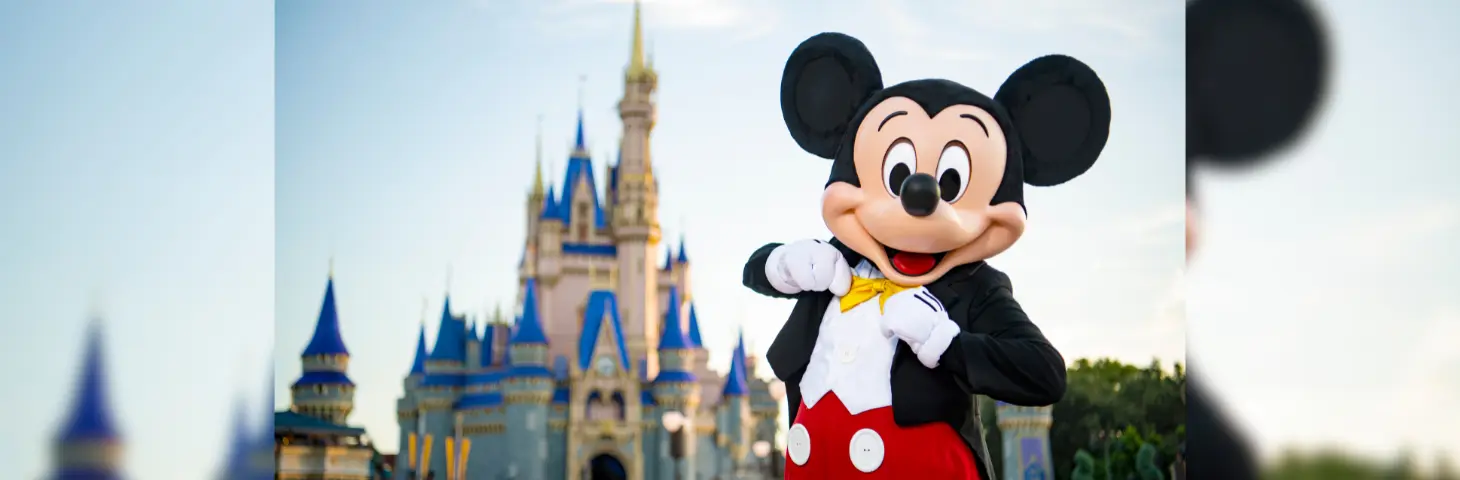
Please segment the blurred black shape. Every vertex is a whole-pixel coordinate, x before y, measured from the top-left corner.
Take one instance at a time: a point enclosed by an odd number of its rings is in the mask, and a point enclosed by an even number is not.
[[[1188,3],[1186,40],[1187,56],[1187,155],[1189,176],[1192,162],[1226,166],[1247,166],[1295,139],[1312,118],[1327,86],[1328,47],[1317,17],[1305,2],[1297,0],[1199,0]]]
[[[1193,198],[1192,175],[1199,166],[1247,168],[1297,138],[1311,120],[1326,89],[1329,58],[1328,46],[1318,19],[1307,3],[1296,0],[1196,0],[1187,4],[1187,193],[1189,204]],[[1187,444],[1182,449],[1180,478],[1239,480],[1258,478],[1258,467],[1249,444],[1230,419],[1223,414],[1212,391],[1205,387],[1199,375],[1191,374],[1187,386]],[[1187,462],[1195,465],[1187,471]]]
[[[1199,376],[1193,375],[1189,370],[1186,388],[1187,412],[1187,444],[1182,447],[1181,470],[1186,478],[1243,480],[1257,478],[1258,467],[1248,441],[1241,435],[1230,418],[1225,415]],[[1197,457],[1194,462],[1189,462],[1188,457]],[[1194,467],[1186,469],[1188,463],[1194,463]]]

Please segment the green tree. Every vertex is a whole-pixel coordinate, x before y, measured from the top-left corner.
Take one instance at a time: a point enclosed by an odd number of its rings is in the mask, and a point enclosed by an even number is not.
[[[1158,463],[1158,453],[1155,447],[1149,443],[1145,443],[1138,450],[1136,461],[1136,468],[1141,480],[1164,480],[1164,475]]]
[[[1136,472],[1134,460],[1142,444],[1150,442],[1157,453],[1154,462],[1161,471],[1174,459],[1177,448],[1185,437],[1185,407],[1182,397],[1185,381],[1185,370],[1178,362],[1169,371],[1156,361],[1143,368],[1110,359],[1079,359],[1067,370],[1067,394],[1054,408],[1054,420],[1051,432],[1051,446],[1053,459],[1071,458],[1079,450],[1088,450],[1096,460],[1095,476],[1103,480],[1123,480]],[[1061,462],[1055,465],[1055,478],[1070,479],[1073,463]],[[1111,479],[1106,479],[1105,452],[1108,443]]]
[[[1265,467],[1262,478],[1272,480],[1370,480],[1386,478],[1388,466],[1378,462],[1367,461],[1345,453],[1333,451],[1321,451],[1305,453],[1289,452],[1280,457],[1276,462]]]
[[[1125,480],[1136,473],[1135,460],[1142,445],[1150,443],[1156,451],[1155,464],[1162,472],[1174,459],[1177,448],[1185,438],[1185,407],[1182,393],[1185,386],[1185,370],[1179,362],[1168,370],[1156,361],[1143,368],[1108,359],[1079,359],[1067,371],[1067,389],[1065,397],[1054,408],[1050,438],[1052,459],[1074,459],[1079,451],[1086,451],[1093,463],[1092,475],[1099,480]],[[989,454],[996,472],[1003,472],[1002,434],[996,423],[996,406],[993,400],[982,396],[980,403]],[[1072,479],[1075,462],[1056,460],[1054,464],[1054,479]],[[1109,449],[1110,479],[1106,478],[1106,449],[1108,443]]]
[[[1083,449],[1076,451],[1073,462],[1074,468],[1070,477],[1071,480],[1094,480],[1095,476],[1095,459],[1091,454]]]

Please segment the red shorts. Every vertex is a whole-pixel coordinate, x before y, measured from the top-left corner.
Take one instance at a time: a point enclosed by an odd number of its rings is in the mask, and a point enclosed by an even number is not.
[[[785,478],[793,480],[852,479],[979,480],[974,456],[957,431],[946,423],[938,422],[907,428],[895,424],[891,407],[883,407],[852,415],[834,393],[828,393],[818,401],[816,408],[808,408],[803,402],[799,407],[795,421],[787,437]]]

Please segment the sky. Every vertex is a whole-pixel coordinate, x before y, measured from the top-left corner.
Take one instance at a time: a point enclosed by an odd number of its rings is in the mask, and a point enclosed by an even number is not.
[[[646,32],[660,80],[658,121],[652,141],[664,237],[688,247],[699,315],[715,367],[725,369],[736,328],[744,326],[748,348],[763,355],[792,304],[757,296],[739,285],[743,261],[763,243],[829,237],[818,211],[829,164],[798,149],[780,118],[778,88],[785,59],[800,41],[822,31],[839,31],[862,39],[876,57],[887,84],[923,78],[949,78],[990,94],[1021,64],[1045,54],[1064,53],[1088,62],[1108,86],[1114,117],[1105,154],[1088,174],[1060,187],[1026,190],[1031,222],[1022,242],[990,263],[1011,275],[1021,303],[1067,358],[1112,357],[1142,365],[1184,359],[1186,334],[1173,290],[1183,265],[1183,5],[1160,1],[1068,2],[928,2],[896,1],[778,2],[771,0],[645,1]],[[589,147],[601,172],[621,129],[613,107],[622,94],[622,73],[629,57],[632,9],[625,1],[554,0],[534,2],[453,2],[316,1],[281,3],[276,11],[275,318],[275,406],[288,407],[288,386],[300,373],[299,355],[312,333],[332,262],[342,333],[352,355],[349,373],[358,385],[350,423],[364,426],[386,452],[397,449],[396,405],[422,317],[438,318],[445,292],[458,312],[484,316],[498,304],[512,307],[540,117],[545,161],[555,180],[563,175],[578,107],[584,110]],[[430,321],[427,341],[434,341],[436,321]]]
[[[50,445],[70,405],[89,317],[100,318],[113,412],[124,439],[129,478],[210,478],[220,466],[233,408],[246,408],[260,430],[266,425],[263,390],[267,384],[272,330],[274,217],[272,7],[268,2],[56,2],[0,2],[0,183],[0,348],[5,408],[0,410],[0,462],[14,478],[41,478],[49,463]]]
[[[1192,359],[1268,456],[1290,445],[1335,445],[1377,456],[1388,456],[1405,447],[1422,460],[1443,451],[1460,458],[1460,344],[1460,253],[1460,200],[1453,183],[1460,174],[1453,134],[1460,126],[1453,112],[1460,108],[1460,99],[1446,93],[1460,82],[1460,66],[1435,58],[1455,58],[1460,50],[1453,23],[1460,10],[1453,2],[1418,1],[1408,8],[1392,8],[1361,0],[1323,2],[1335,53],[1332,93],[1308,135],[1254,175],[1214,171],[1200,182],[1204,239],[1186,275]]]

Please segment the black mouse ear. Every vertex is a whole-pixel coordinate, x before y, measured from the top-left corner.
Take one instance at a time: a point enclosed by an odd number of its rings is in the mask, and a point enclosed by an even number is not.
[[[1186,37],[1187,156],[1220,164],[1241,166],[1293,140],[1312,117],[1325,87],[1327,59],[1326,46],[1316,17],[1306,5],[1295,0],[1196,0],[1188,4]]]
[[[994,99],[1007,110],[1022,147],[1024,182],[1034,186],[1052,186],[1066,182],[1086,172],[1096,161],[1108,139],[1111,116],[1109,98],[1104,84],[1087,65],[1071,57],[1060,55],[1050,55],[1035,59],[1016,70],[1003,84]]]
[[[833,158],[850,121],[865,101],[883,87],[879,69],[872,55],[858,39],[839,33],[822,33],[805,40],[790,55],[783,73],[780,96],[783,118],[793,138],[806,151],[823,158]]]

